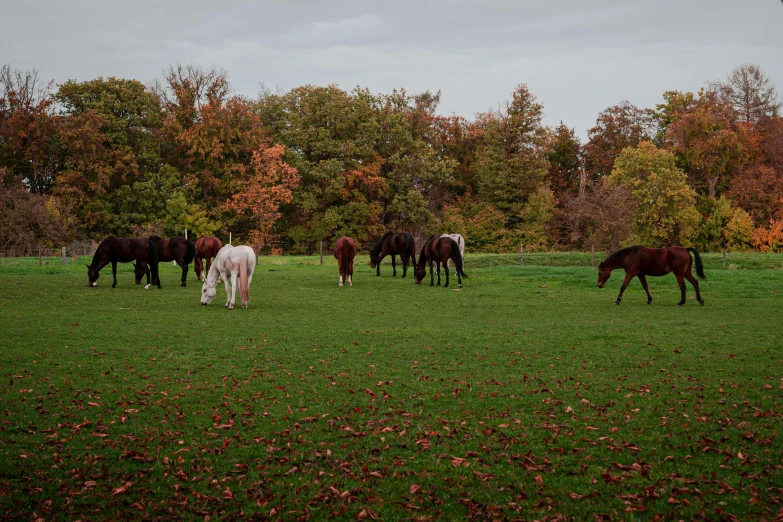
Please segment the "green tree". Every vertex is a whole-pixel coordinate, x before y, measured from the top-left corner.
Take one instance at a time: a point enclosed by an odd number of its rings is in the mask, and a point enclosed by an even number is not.
[[[635,203],[633,241],[653,247],[657,247],[687,244],[696,236],[701,217],[695,206],[696,192],[688,185],[686,175],[676,164],[675,156],[670,152],[658,149],[650,142],[643,142],[638,146],[624,149],[615,162],[615,166],[607,181],[611,185],[621,185],[628,188]]]

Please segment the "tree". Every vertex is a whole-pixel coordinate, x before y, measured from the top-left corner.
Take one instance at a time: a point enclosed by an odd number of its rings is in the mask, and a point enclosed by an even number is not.
[[[569,196],[565,199],[563,216],[571,232],[569,240],[580,248],[590,246],[600,250],[615,251],[630,237],[633,231],[634,205],[630,189],[623,185],[611,185],[604,179],[595,182],[590,182],[578,196]]]
[[[615,160],[626,147],[633,147],[644,141],[649,141],[653,139],[653,123],[649,114],[625,100],[619,104],[608,108],[599,114],[595,126],[588,131],[588,143],[583,147],[584,162],[587,175],[589,179],[594,181],[610,174],[614,166]]]
[[[714,87],[723,99],[732,105],[740,121],[749,124],[756,124],[765,118],[776,117],[779,113],[781,105],[774,85],[757,64],[743,64],[733,69],[725,81],[716,83]]]
[[[702,91],[687,111],[680,114],[674,122],[669,125],[666,137],[667,147],[677,154],[679,164],[687,173],[691,184],[697,191],[710,197],[716,197],[727,189],[732,176],[745,166],[758,161],[760,154],[760,136],[756,130],[745,124],[734,122],[733,109],[713,93]]]
[[[579,139],[576,135],[574,129],[566,126],[562,123],[550,132],[547,141],[548,152],[547,157],[550,165],[549,176],[550,187],[561,200],[565,194],[578,195],[582,178],[581,174],[582,168],[581,145]]]
[[[61,167],[61,152],[58,139],[58,123],[54,114],[54,107],[50,92],[52,84],[42,84],[36,70],[25,72],[11,69],[7,64],[0,68],[0,164],[6,174],[2,181],[14,184],[19,178],[30,191],[40,194],[45,194],[49,192]]]
[[[286,163],[283,159],[285,148],[280,144],[254,152],[252,161],[253,173],[241,181],[237,191],[225,204],[227,210],[235,212],[250,222],[250,233],[248,239],[252,244],[261,245],[265,244],[274,224],[281,215],[279,206],[293,202],[293,195],[292,191],[299,183],[300,179],[297,171]]]
[[[729,200],[722,196],[718,199],[710,197],[703,198],[698,207],[703,219],[698,235],[695,239],[695,245],[702,251],[718,251],[724,247],[730,250],[737,251],[747,250],[750,246],[754,229],[752,217],[744,210],[733,206]]]
[[[612,173],[606,180],[610,186],[624,186],[628,188],[635,205],[633,240],[637,242],[653,247],[687,244],[696,234],[700,219],[700,215],[695,207],[696,193],[689,187],[685,173],[676,166],[674,155],[670,152],[657,149],[651,142],[643,142],[638,146],[624,149],[616,161]]]
[[[486,114],[480,117],[483,128],[482,142],[474,166],[478,183],[479,194],[483,201],[504,212],[507,226],[513,229],[521,222],[523,208],[529,197],[546,184],[546,176],[549,169],[545,146],[546,130],[541,123],[543,107],[523,83],[514,91],[511,102],[506,103],[504,112]]]

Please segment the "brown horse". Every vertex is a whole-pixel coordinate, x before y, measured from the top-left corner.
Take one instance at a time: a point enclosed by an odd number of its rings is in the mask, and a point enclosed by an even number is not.
[[[408,233],[395,234],[393,231],[389,231],[382,237],[370,251],[370,264],[371,268],[376,268],[376,275],[380,277],[380,262],[385,256],[390,255],[392,259],[393,276],[396,276],[396,260],[395,256],[399,255],[403,264],[403,273],[402,278],[406,277],[409,261],[412,265],[416,265],[415,250],[415,242],[413,236]]]
[[[88,271],[88,286],[96,288],[100,270],[111,262],[114,281],[112,287],[116,287],[117,282],[116,275],[117,262],[127,263],[135,260],[138,268],[135,272],[135,283],[139,285],[145,272],[147,276],[147,284],[146,289],[151,285],[150,274],[152,275],[152,283],[161,288],[158,273],[158,261],[156,244],[146,238],[118,238],[114,236],[108,236],[97,248],[91,264],[87,265]]]
[[[637,245],[620,250],[612,254],[599,265],[599,272],[597,286],[602,288],[610,276],[612,270],[623,268],[625,272],[625,277],[615,304],[620,305],[623,294],[633,277],[638,277],[648,297],[647,304],[651,304],[652,299],[645,276],[664,276],[673,271],[681,291],[681,299],[678,305],[684,305],[686,298],[685,278],[695,287],[697,301],[703,305],[704,301],[701,297],[698,283],[691,273],[693,261],[689,252],[692,252],[695,260],[696,272],[699,278],[706,280],[700,255],[694,248],[675,247],[663,248],[649,248]]]
[[[440,266],[443,265],[446,276],[446,281],[444,288],[449,286],[449,278],[448,261],[452,260],[455,266],[455,270],[458,278],[458,284],[461,289],[462,286],[461,279],[469,277],[463,272],[463,260],[457,242],[453,239],[449,237],[438,237],[432,236],[425,243],[420,253],[418,262],[415,266],[414,273],[414,279],[416,284],[420,284],[423,279],[426,275],[426,265],[430,266],[431,286],[434,286],[433,269],[433,263],[435,264],[438,276],[438,280],[437,284],[441,285],[440,276]]]
[[[217,237],[211,236],[200,236],[195,243],[196,254],[195,252],[194,266],[194,270],[199,281],[201,280],[202,271],[206,274],[209,270],[211,265],[211,261],[222,247],[222,243]],[[202,260],[206,260],[205,267]]]
[[[342,287],[346,283],[350,286],[352,286],[353,263],[356,251],[355,241],[349,237],[342,237],[337,242],[334,248],[334,256],[338,262],[339,272],[340,276],[339,281],[339,286]]]
[[[188,270],[188,266],[194,259],[196,249],[193,242],[181,236],[177,236],[169,239],[163,239],[158,236],[151,236],[148,238],[156,244],[159,262],[175,261],[182,270],[181,284],[182,288],[186,286],[186,278]]]

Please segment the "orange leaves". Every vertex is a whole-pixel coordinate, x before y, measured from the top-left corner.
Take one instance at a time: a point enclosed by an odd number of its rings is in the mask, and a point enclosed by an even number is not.
[[[116,488],[112,490],[111,496],[114,496],[122,494],[126,492],[132,486],[132,482],[126,482],[121,486]]]
[[[224,203],[225,210],[236,212],[252,219],[256,227],[254,231],[255,236],[250,238],[252,242],[263,243],[276,220],[280,217],[280,206],[293,201],[293,189],[297,187],[300,181],[298,171],[286,163],[283,158],[286,149],[282,145],[278,144],[269,147],[263,147],[253,152],[252,163],[254,174],[241,182],[239,191]]]

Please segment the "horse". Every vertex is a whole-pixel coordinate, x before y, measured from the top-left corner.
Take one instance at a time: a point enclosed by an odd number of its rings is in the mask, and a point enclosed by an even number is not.
[[[698,283],[690,271],[695,259],[696,271],[699,278],[706,280],[700,255],[694,248],[686,248],[677,246],[665,248],[652,248],[636,245],[618,251],[612,254],[599,265],[597,286],[602,289],[614,269],[623,268],[625,271],[625,277],[615,304],[620,305],[623,294],[633,277],[638,277],[648,297],[647,304],[652,304],[652,299],[645,276],[663,276],[673,272],[680,288],[681,294],[680,306],[685,303],[686,289],[684,278],[692,284],[696,291],[696,298],[700,304],[704,306],[704,301],[701,297]],[[693,253],[693,260],[689,252]]]
[[[465,260],[464,255],[465,244],[464,239],[461,235],[456,233],[452,234],[448,234],[444,233],[439,237],[448,237],[454,240],[457,244],[461,255],[463,260],[463,268]],[[448,261],[445,269],[448,270],[449,266]]]
[[[449,271],[447,267],[447,262],[451,259],[454,263],[456,272],[458,279],[458,287],[462,287],[461,279],[469,277],[464,273],[462,258],[456,241],[449,237],[439,237],[432,236],[425,243],[420,253],[418,262],[415,266],[414,273],[414,282],[419,285],[426,275],[426,269],[425,265],[429,265],[430,269],[431,282],[430,286],[434,286],[433,275],[433,263],[435,263],[438,275],[438,285],[440,285],[440,265],[443,264],[445,268],[446,280],[444,288],[449,286]]]
[[[355,241],[351,238],[346,236],[339,239],[334,248],[334,256],[338,262],[339,272],[340,276],[339,281],[339,286],[342,287],[346,283],[350,286],[352,286],[353,263],[356,251]]]
[[[413,236],[408,233],[402,233],[396,234],[391,230],[382,237],[370,251],[370,264],[371,268],[376,268],[376,275],[380,277],[380,262],[385,256],[390,255],[392,259],[393,274],[396,278],[396,255],[400,255],[403,266],[403,273],[402,278],[406,277],[409,262],[412,261],[412,265],[416,265],[415,250],[415,242]]]
[[[150,236],[149,239],[155,243],[158,254],[158,260],[161,262],[175,261],[182,270],[181,284],[182,288],[186,286],[186,278],[188,270],[188,265],[193,261],[195,254],[195,246],[193,242],[181,236],[177,236],[169,239],[163,239],[158,236]]]
[[[222,276],[227,296],[226,306],[230,309],[234,308],[237,285],[237,279],[239,279],[239,287],[243,308],[247,308],[249,300],[249,289],[256,263],[255,251],[250,246],[237,246],[227,245],[222,247],[215,257],[208,273],[203,282],[201,300],[201,305],[209,305],[215,296],[218,276]],[[231,287],[229,291],[229,278]]]
[[[117,285],[116,270],[118,262],[126,263],[136,260],[138,264],[139,270],[135,270],[135,283],[139,285],[145,272],[147,276],[147,284],[144,289],[148,289],[151,285],[150,275],[152,275],[152,283],[161,288],[158,272],[158,258],[155,243],[146,238],[119,238],[112,235],[103,240],[96,250],[91,264],[87,265],[88,271],[88,287],[97,287],[97,281],[101,269],[108,264],[112,264],[113,282],[112,289]]]
[[[198,280],[201,281],[201,275],[204,268],[202,260],[206,260],[206,268],[205,273],[209,271],[211,263],[211,259],[214,258],[222,247],[222,243],[217,237],[211,236],[201,236],[196,240],[195,247],[196,251],[194,261],[194,270]]]

